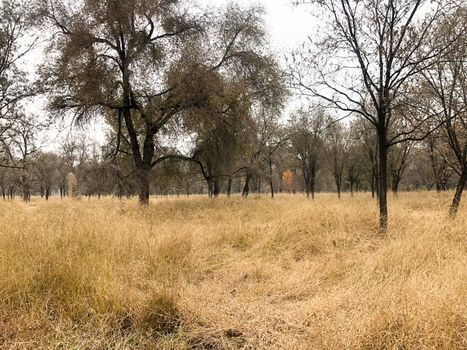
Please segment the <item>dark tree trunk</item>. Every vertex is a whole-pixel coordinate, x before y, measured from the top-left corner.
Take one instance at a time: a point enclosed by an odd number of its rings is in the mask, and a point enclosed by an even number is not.
[[[269,185],[271,193],[271,198],[274,198],[274,191],[273,178],[273,174],[272,159],[270,156],[269,161]]]
[[[31,202],[30,201],[30,194],[28,189],[25,189],[23,192],[23,201],[27,203]]]
[[[142,205],[148,205],[149,203],[149,170],[143,169],[137,169],[137,178],[139,190],[139,203]]]
[[[393,176],[392,181],[392,191],[394,196],[397,197],[398,192],[399,184],[401,180],[400,177],[397,176]]]
[[[388,225],[388,218],[387,195],[387,147],[386,130],[384,126],[380,126],[378,129],[378,136],[379,158],[379,189],[378,193],[379,205],[380,219],[379,226],[381,234],[385,235],[387,233]],[[385,118],[385,114],[378,119]]]
[[[214,178],[213,185],[213,195],[215,198],[219,197],[220,191],[219,179],[217,177],[215,180]]]
[[[244,197],[248,197],[249,193],[249,184],[252,177],[253,176],[249,173],[246,174],[245,182],[242,193],[243,198]]]
[[[122,200],[123,196],[123,186],[119,177],[117,179],[117,196],[119,200]]]
[[[341,196],[341,189],[342,179],[340,175],[336,175],[338,176],[335,176],[335,181],[338,197],[340,200]]]
[[[371,182],[370,186],[371,186],[372,197],[373,199],[375,198],[375,194],[376,180],[374,173],[373,172]]]
[[[208,197],[211,198],[212,198],[213,194],[213,186],[212,182],[213,182],[212,178],[208,178],[210,179],[206,179],[207,185]]]
[[[227,197],[230,197],[231,196],[232,184],[232,178],[230,177],[228,178],[227,189]]]
[[[379,188],[380,184],[379,177],[379,170],[377,171],[375,171],[375,183],[376,197],[379,202]]]
[[[457,214],[461,199],[463,191],[466,185],[467,181],[467,167],[464,167],[460,177],[456,188],[456,192],[449,212],[451,218],[455,218]]]
[[[310,185],[310,190],[312,199],[314,200],[315,198],[315,178],[312,178]]]
[[[45,190],[45,199],[48,200],[50,195],[50,190],[51,189],[47,188]]]

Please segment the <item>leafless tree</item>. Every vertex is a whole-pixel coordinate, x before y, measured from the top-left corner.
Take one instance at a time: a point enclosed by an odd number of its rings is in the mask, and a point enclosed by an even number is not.
[[[322,160],[324,153],[324,137],[326,129],[330,122],[329,117],[325,114],[324,110],[318,107],[314,107],[307,110],[301,108],[292,118],[290,128],[289,137],[291,144],[297,158],[300,163],[303,175],[307,197],[311,196],[313,199],[315,195],[315,189],[316,177],[322,166]]]
[[[388,148],[395,144],[410,139],[423,139],[421,135],[413,136],[431,115],[407,115],[406,129],[395,134],[390,133],[393,120],[393,111],[403,103],[407,107],[404,95],[410,86],[412,79],[428,68],[455,48],[455,44],[465,36],[465,29],[446,43],[433,43],[432,38],[437,25],[460,6],[461,1],[441,0],[434,2],[427,0],[405,0],[401,1],[389,0],[343,0],[315,1],[301,1],[308,4],[313,3],[331,19],[323,37],[317,44],[318,50],[310,49],[311,55],[304,50],[295,55],[292,64],[292,75],[295,86],[302,94],[320,98],[336,108],[362,117],[369,121],[377,131],[379,170],[379,192],[380,232],[385,235],[388,225],[387,188]]]

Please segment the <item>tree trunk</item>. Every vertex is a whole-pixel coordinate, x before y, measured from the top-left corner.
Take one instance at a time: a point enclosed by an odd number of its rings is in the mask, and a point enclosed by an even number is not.
[[[232,187],[232,178],[230,177],[228,178],[227,189],[227,197],[229,197],[230,199]]]
[[[341,180],[337,175],[336,180],[336,185],[338,197],[339,200],[341,197]]]
[[[374,174],[372,174],[371,187],[372,197],[374,200],[375,196],[375,191],[376,183],[376,179]]]
[[[310,187],[311,196],[314,201],[315,197],[315,179],[314,176],[311,180]]]
[[[271,198],[275,199],[274,198],[274,194],[275,196],[274,189],[273,180],[274,179],[270,178],[269,183],[271,194]]]
[[[213,194],[215,198],[219,197],[220,191],[219,180],[217,177],[215,180],[214,178],[213,185]]]
[[[379,182],[379,189],[378,194],[380,218],[379,227],[381,235],[386,235],[388,227],[388,218],[387,195],[387,149],[386,130],[384,126],[378,129],[378,135],[379,157],[379,172],[378,176]],[[384,114],[381,118],[385,118]]]
[[[463,191],[466,185],[467,181],[467,167],[464,167],[460,177],[456,188],[456,192],[450,209],[449,214],[451,218],[455,218],[457,214],[461,199]]]
[[[401,178],[399,176],[395,175],[394,175],[392,179],[392,190],[394,197],[397,197],[398,193],[398,189]]]
[[[246,174],[245,182],[242,193],[242,196],[246,198],[249,194],[249,185],[252,175],[249,173]]]
[[[149,171],[145,169],[138,169],[137,172],[137,177],[139,189],[139,203],[142,205],[148,205],[149,203]]]
[[[206,180],[207,183],[208,197],[211,198],[213,197],[213,179],[211,178],[207,179]]]

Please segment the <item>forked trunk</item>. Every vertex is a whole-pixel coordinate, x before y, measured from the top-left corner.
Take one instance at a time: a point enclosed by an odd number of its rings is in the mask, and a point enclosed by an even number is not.
[[[466,185],[467,181],[467,167],[464,167],[463,171],[462,172],[457,185],[456,190],[450,210],[449,214],[451,218],[455,218],[457,214],[461,199],[463,191]]]

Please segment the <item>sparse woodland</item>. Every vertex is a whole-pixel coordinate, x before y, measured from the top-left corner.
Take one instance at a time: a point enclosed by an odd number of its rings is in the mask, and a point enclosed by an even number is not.
[[[311,35],[302,46],[279,57],[271,47],[261,5],[204,7],[191,0],[3,0],[0,4],[0,268],[0,349],[467,349],[467,227],[465,191],[467,179],[467,8],[463,0],[292,0],[289,5],[311,13],[320,22],[321,30]],[[68,129],[50,150],[43,137],[65,125]],[[77,198],[68,199],[70,172],[77,180]],[[90,126],[98,123],[105,129],[104,139],[97,139]]]

